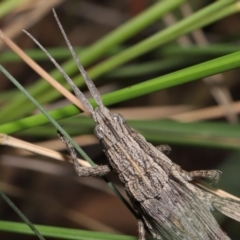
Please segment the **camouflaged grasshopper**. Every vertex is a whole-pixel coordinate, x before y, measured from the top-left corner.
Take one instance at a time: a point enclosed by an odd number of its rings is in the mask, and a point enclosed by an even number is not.
[[[157,147],[146,141],[144,137],[138,133],[127,124],[122,116],[118,114],[110,112],[104,105],[97,89],[80,63],[54,11],[55,17],[67,44],[92,96],[98,105],[98,107],[94,109],[83,94],[58,64],[34,38],[27,33],[42,49],[49,57],[71,86],[76,96],[82,103],[93,119],[96,125],[94,133],[99,140],[108,159],[110,164],[101,166],[89,167],[84,167],[80,166],[77,160],[75,151],[67,140],[63,139],[72,156],[77,174],[82,177],[95,176],[103,176],[113,170],[117,173],[120,179],[123,183],[128,196],[139,215],[138,223],[139,229],[139,240],[145,240],[145,228],[157,239],[192,240],[225,240],[230,239],[221,229],[210,211],[216,210],[240,222],[240,202],[231,198],[221,197],[205,191],[196,186],[192,181],[195,179],[204,179],[218,181],[220,173],[218,170],[195,171],[189,172],[185,171],[179,166],[174,163],[165,155],[171,149],[165,145]]]

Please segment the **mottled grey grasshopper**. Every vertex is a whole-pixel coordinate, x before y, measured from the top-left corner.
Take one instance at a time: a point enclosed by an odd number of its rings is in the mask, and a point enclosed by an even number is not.
[[[67,44],[84,79],[93,98],[99,106],[94,109],[83,94],[77,87],[64,71],[37,41],[32,37],[35,42],[46,52],[49,57],[71,86],[75,94],[82,103],[93,119],[96,125],[95,130],[95,135],[101,143],[104,151],[109,160],[110,165],[96,166],[91,168],[80,166],[77,160],[75,151],[68,141],[63,139],[73,158],[75,169],[78,175],[82,177],[93,176],[103,176],[113,170],[117,173],[120,179],[123,183],[128,196],[139,215],[139,240],[145,240],[145,228],[157,239],[192,240],[196,239],[213,240],[219,239],[224,240],[230,239],[221,229],[210,211],[216,210],[240,222],[240,202],[231,198],[221,197],[205,191],[196,186],[192,181],[196,179],[204,179],[218,181],[220,172],[216,170],[196,171],[189,172],[185,171],[179,166],[172,162],[166,155],[170,148],[164,145],[159,147],[155,147],[142,136],[129,126],[121,115],[109,111],[104,105],[97,89],[80,63],[57,17],[54,11],[55,17],[61,30]]]

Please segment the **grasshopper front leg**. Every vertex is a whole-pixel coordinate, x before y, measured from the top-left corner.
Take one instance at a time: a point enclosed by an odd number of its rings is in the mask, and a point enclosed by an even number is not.
[[[77,159],[77,154],[74,148],[70,142],[60,133],[58,132],[59,137],[63,143],[64,143],[72,158],[74,166],[74,168],[77,174],[81,177],[88,177],[99,176],[103,176],[107,174],[111,171],[110,167],[107,165],[97,166],[89,167],[81,166],[79,163]]]
[[[168,145],[164,144],[165,145],[156,146],[157,149],[166,155],[168,155],[170,153],[171,149],[172,148]]]
[[[90,177],[99,176],[103,176],[109,173],[111,170],[108,165],[97,166],[91,167],[86,167],[80,166],[78,162],[74,160],[74,168],[79,177]]]

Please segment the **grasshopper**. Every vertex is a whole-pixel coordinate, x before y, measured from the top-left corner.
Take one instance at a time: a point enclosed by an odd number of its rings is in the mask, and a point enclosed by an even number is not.
[[[194,184],[193,180],[200,179],[210,180],[218,182],[221,172],[217,170],[204,170],[187,172],[168,158],[167,154],[171,148],[166,145],[156,147],[146,141],[144,137],[129,126],[121,115],[112,112],[104,106],[100,95],[96,87],[89,77],[81,64],[68,39],[54,10],[55,18],[81,74],[93,98],[98,106],[94,109],[82,92],[78,88],[59,65],[34,37],[27,33],[39,46],[47,55],[71,86],[76,96],[90,114],[96,124],[94,132],[96,137],[98,138],[109,161],[109,165],[86,167],[79,165],[75,150],[67,140],[61,137],[65,143],[73,159],[76,172],[80,177],[99,176],[103,176],[107,174],[112,170],[116,172],[124,185],[127,194],[138,215],[139,240],[145,240],[145,231],[148,230],[155,239],[183,240],[225,240],[230,239],[221,229],[210,211],[217,210],[229,217],[230,217],[240,222],[240,202],[231,198],[218,196],[212,193],[205,191]]]

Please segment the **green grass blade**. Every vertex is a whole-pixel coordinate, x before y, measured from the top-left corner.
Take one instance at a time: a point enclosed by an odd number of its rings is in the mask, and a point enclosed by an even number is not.
[[[56,227],[47,226],[39,225],[35,225],[39,230],[43,236],[47,237],[58,238],[56,239],[77,240],[137,240],[137,238],[136,237],[104,233],[100,232],[88,231],[81,230],[68,228]],[[21,223],[4,221],[0,221],[0,231],[12,232],[22,234],[32,235],[33,234],[26,225]]]
[[[35,227],[28,219],[17,207],[4,193],[0,190],[0,195],[7,204],[15,211],[18,215],[28,226],[31,230],[32,232],[30,233],[34,233],[40,240],[45,240],[45,239],[39,232]]]
[[[180,5],[187,0],[169,0],[165,1],[158,2],[145,11],[126,23],[121,26],[94,44],[82,53],[80,58],[83,65],[86,66],[95,61],[104,54],[109,51],[109,49],[125,41],[147,27],[158,19],[166,13]],[[19,109],[20,106],[25,106],[19,114],[24,115],[32,109],[32,105],[30,105],[22,95],[15,95],[14,101],[10,101],[7,107],[0,110],[8,121],[14,119],[16,116],[16,109]],[[44,81],[40,80],[35,84],[27,89],[30,94],[36,98],[39,102],[44,103],[49,102],[49,98],[52,94],[53,97],[59,96],[58,92],[51,89],[50,95],[47,94],[49,89],[49,84]],[[70,75],[78,71],[73,59],[72,59],[63,64],[63,67],[68,74]],[[52,77],[59,80],[59,82],[66,82],[61,75],[57,70],[55,70],[50,73]]]
[[[72,57],[71,56],[71,53],[70,53],[68,48],[63,48],[47,48],[47,51],[57,60],[59,60]],[[0,62],[1,63],[13,62],[22,61],[22,60],[16,53],[8,51],[8,52],[1,53],[1,57]],[[26,50],[25,53],[34,60],[37,61],[35,60],[41,61],[39,60],[44,60],[48,59],[45,53],[38,49],[33,49],[29,50]],[[74,51],[79,52],[83,51],[83,48],[76,47]]]
[[[213,44],[206,46],[193,46],[183,47],[174,45],[166,47],[160,51],[159,50],[159,55],[164,56],[170,56],[172,55],[177,56],[179,55],[199,57],[200,56],[215,56],[215,57],[232,53],[239,51],[240,51],[240,46],[235,44],[230,43],[232,44]]]
[[[212,60],[181,70],[138,84],[131,87],[126,88],[110,93],[103,95],[103,102],[107,105],[116,103],[136,97],[145,95],[149,93],[158,91],[162,89],[172,87],[181,84],[196,80],[219,73],[230,70],[235,68],[240,67],[240,51],[235,53],[231,54]],[[36,115],[27,118],[12,122],[0,125],[0,132],[4,133],[9,134],[29,128],[47,123],[48,121],[44,116],[40,115]],[[65,107],[51,111],[49,115],[55,119],[61,119],[75,115],[79,113],[79,110],[74,106],[70,105]],[[90,100],[92,104],[94,102]],[[4,121],[4,116],[2,116],[2,117]]]
[[[131,127],[141,133],[149,142],[153,142],[157,144],[164,143],[191,146],[196,146],[226,149],[240,149],[240,128],[239,124],[233,124],[214,122],[201,122],[185,123],[168,120],[129,120],[128,123]],[[89,118],[77,116],[77,117],[70,118],[60,121],[60,123],[68,133],[75,135],[88,134],[93,134],[94,124]],[[54,133],[51,131],[51,127],[49,124],[44,126],[30,129],[21,132],[21,135],[31,136],[54,137]]]
[[[138,131],[145,136],[147,140],[152,142],[159,143],[163,143],[183,145],[192,146],[198,146],[215,148],[228,149],[240,149],[240,126],[223,123],[212,122],[210,123],[206,122],[200,123],[182,123],[171,121],[148,121],[144,122],[134,121],[130,121],[131,125]]]
[[[88,71],[89,76],[94,79],[119,66],[135,58],[144,54],[177,38],[183,35],[217,20],[216,14],[211,17],[209,16],[217,11],[221,10],[225,7],[230,3],[235,1],[229,0],[224,1],[219,1],[199,11],[187,18],[179,22],[172,26],[167,28],[160,32],[155,34],[147,39],[120,53],[99,64],[92,69]],[[239,10],[233,5],[231,5],[231,14]],[[81,80],[81,76],[72,79],[78,84]],[[225,8],[224,11],[219,12],[227,14],[227,12]],[[220,15],[222,18],[223,16],[221,13]]]
[[[111,70],[122,64],[151,50],[162,45],[198,28],[206,25],[231,14],[238,11],[237,5],[230,3],[235,3],[235,0],[223,0],[212,4],[187,18],[168,28],[139,43],[132,47],[101,63],[96,66],[88,71],[89,76],[94,79]],[[52,91],[54,90],[45,88],[44,94],[40,94],[38,97],[41,99],[41,103],[49,102],[56,98],[60,95],[57,91]],[[15,101],[6,108],[1,110],[4,115],[8,116],[8,120],[14,116],[12,115],[16,112],[13,110],[19,107],[15,107],[21,102]],[[79,76],[73,79],[78,85],[83,84],[82,76]],[[30,110],[31,106],[26,105],[22,113],[23,114]],[[69,89],[68,83],[64,82],[63,85],[65,88]]]

